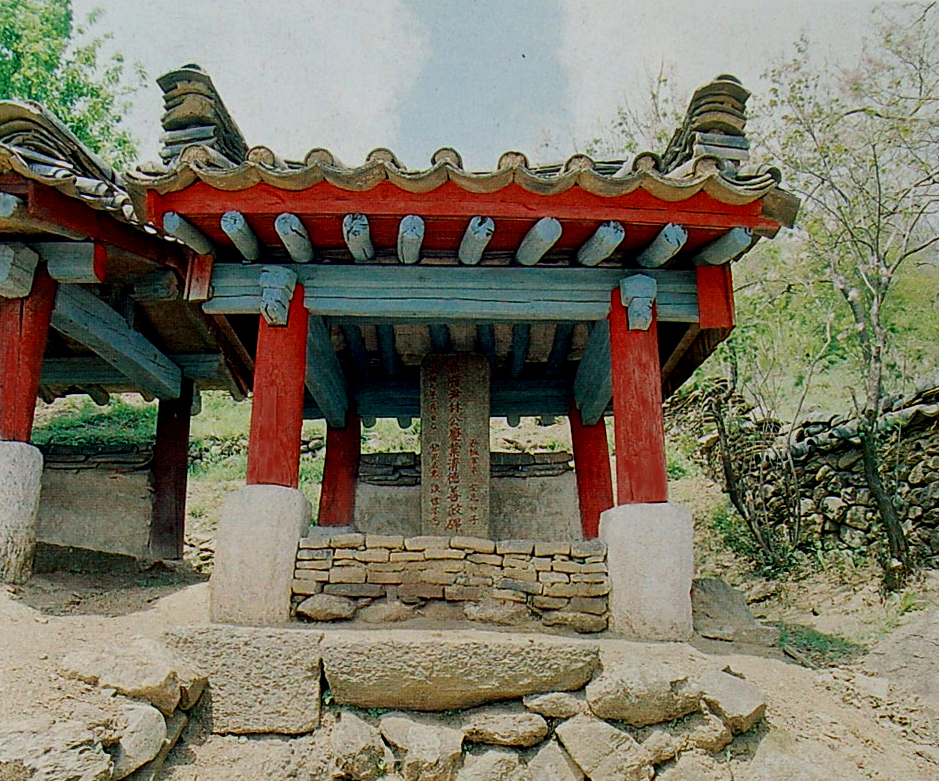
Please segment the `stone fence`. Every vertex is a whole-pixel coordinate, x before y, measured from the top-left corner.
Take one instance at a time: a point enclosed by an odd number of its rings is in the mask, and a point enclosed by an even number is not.
[[[580,632],[600,632],[608,627],[610,583],[606,563],[606,547],[601,541],[563,542],[536,542],[528,540],[493,540],[457,536],[449,537],[364,534],[344,529],[313,528],[310,536],[299,540],[292,590],[297,614],[316,620],[351,619],[358,608],[375,600],[409,604],[439,601],[462,604],[464,617],[503,624],[505,615],[539,619],[544,625],[570,628]]]
[[[801,516],[804,539],[817,539],[853,550],[875,550],[884,545],[884,533],[864,476],[858,422],[849,418],[835,418],[825,421],[806,421],[792,431],[788,448],[781,439],[764,455],[765,497],[771,523],[787,523],[783,461],[790,457],[799,487],[798,509]],[[884,462],[882,476],[896,506],[914,554],[928,565],[939,566],[939,386],[931,386],[892,401],[883,415]],[[690,397],[672,406],[672,424],[694,430],[713,476],[723,482],[718,439],[706,414],[701,413],[707,401],[699,391],[699,398]]]

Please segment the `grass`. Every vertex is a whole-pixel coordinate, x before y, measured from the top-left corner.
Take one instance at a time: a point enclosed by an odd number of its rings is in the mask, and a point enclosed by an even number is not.
[[[819,667],[834,666],[850,662],[865,652],[864,646],[855,643],[840,635],[826,634],[804,625],[779,623],[780,632],[779,647],[784,649],[788,647],[793,648]]]
[[[34,426],[31,441],[38,446],[61,445],[151,445],[155,438],[157,408],[155,404],[132,403],[116,396],[107,407],[99,407],[86,399],[60,415],[47,416]]]

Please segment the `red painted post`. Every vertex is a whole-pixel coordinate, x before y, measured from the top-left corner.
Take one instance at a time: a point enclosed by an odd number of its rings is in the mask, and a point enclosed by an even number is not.
[[[350,526],[354,519],[355,492],[361,453],[361,425],[359,416],[349,411],[346,426],[340,429],[327,425],[327,434],[324,472],[319,507],[318,526]]]
[[[617,505],[667,501],[667,480],[662,402],[662,385],[657,336],[657,316],[654,305],[651,326],[647,331],[628,329],[626,309],[623,305],[619,288],[613,290],[610,317],[610,330],[617,482]]]
[[[29,442],[34,417],[44,355],[57,286],[43,265],[36,268],[32,290],[27,297],[20,299],[0,299],[0,440]]]
[[[575,474],[577,485],[582,527],[585,539],[595,539],[599,532],[599,519],[602,512],[613,507],[613,494],[609,452],[605,425],[602,417],[596,424],[586,427],[576,406],[572,401],[569,416],[574,456]]]
[[[696,270],[699,311],[699,322],[701,330],[716,328],[729,330],[734,327],[735,319],[733,286],[731,269],[729,264],[718,266],[701,265]]]
[[[298,284],[294,292],[285,326],[270,326],[261,318],[258,337],[255,367],[254,392],[249,441],[247,472],[247,484],[279,485],[297,489],[299,481],[299,465],[304,393],[308,318],[303,302],[303,286]]]
[[[183,554],[188,474],[188,451],[193,389],[193,381],[183,377],[179,399],[159,401],[153,464],[154,486],[153,506],[149,545],[150,553],[154,559],[181,559]]]

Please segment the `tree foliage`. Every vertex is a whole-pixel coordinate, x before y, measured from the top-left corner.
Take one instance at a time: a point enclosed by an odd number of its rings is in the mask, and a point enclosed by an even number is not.
[[[84,143],[119,167],[125,166],[134,158],[136,151],[134,140],[121,120],[128,107],[127,97],[140,86],[143,76],[139,71],[130,82],[123,56],[119,53],[106,56],[104,50],[110,35],[93,35],[92,30],[100,14],[93,12],[82,26],[74,23],[71,0],[1,0],[0,5],[0,98],[13,98],[38,102],[65,122]]]

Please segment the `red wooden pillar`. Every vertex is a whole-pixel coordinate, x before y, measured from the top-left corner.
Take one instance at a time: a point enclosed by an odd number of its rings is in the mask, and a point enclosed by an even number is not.
[[[188,476],[188,451],[193,389],[193,380],[183,377],[179,399],[159,401],[153,466],[154,482],[153,509],[149,544],[150,554],[155,559],[181,559],[183,554]]]
[[[350,526],[354,519],[355,491],[361,452],[361,423],[358,415],[350,412],[347,415],[347,422],[344,428],[327,427],[327,434],[324,472],[319,507],[318,526]]]
[[[254,391],[248,451],[247,484],[277,485],[298,488],[301,433],[303,416],[308,318],[304,305],[303,286],[298,284],[291,300],[287,324],[283,326],[270,326],[261,318],[259,329],[255,366]]]
[[[657,317],[654,305],[649,330],[629,330],[626,311],[618,288],[613,291],[610,315],[610,330],[618,505],[667,501],[667,480],[662,402],[662,385],[657,336]]]
[[[27,297],[20,299],[0,299],[0,440],[28,442],[32,428],[43,360],[54,303],[56,284],[43,265],[36,268],[32,290]]]
[[[569,416],[574,455],[575,469],[582,527],[585,539],[595,539],[599,532],[599,519],[602,512],[613,507],[613,495],[611,471],[605,424],[602,417],[596,424],[589,426],[583,424],[580,412],[572,401]]]
[[[735,317],[732,275],[730,264],[717,266],[703,265],[696,267],[696,276],[699,310],[699,323],[701,329],[722,329],[728,332],[734,327]]]

